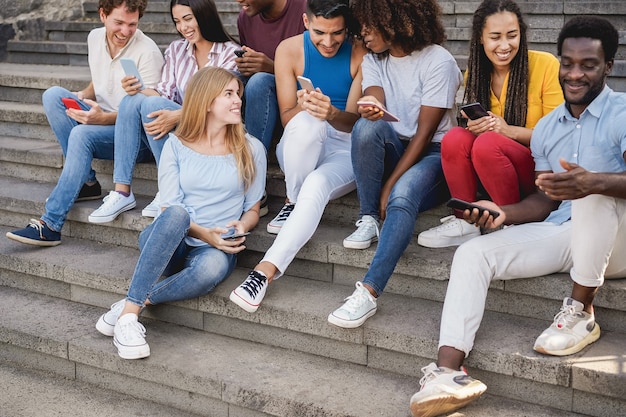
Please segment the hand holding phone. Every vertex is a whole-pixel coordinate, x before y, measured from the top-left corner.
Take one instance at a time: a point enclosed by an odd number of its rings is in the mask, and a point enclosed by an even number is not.
[[[379,110],[383,112],[383,115],[382,120],[392,122],[398,122],[400,119],[385,109],[379,106],[379,105],[372,101],[358,101],[357,104],[358,105],[362,107],[374,107],[379,109]]]
[[[475,208],[479,210],[480,216],[485,210],[492,216],[494,220],[500,215],[500,212],[496,211],[471,203],[456,198],[452,198],[447,202],[447,206],[454,209],[463,210],[470,210],[470,212]]]
[[[221,235],[222,239],[227,240],[233,240],[246,236],[250,234],[250,232],[238,233],[236,232],[236,228],[232,226],[228,228],[228,232],[225,233]]]
[[[460,109],[466,114],[469,119],[474,120],[487,116],[489,116],[489,114],[480,103],[476,102],[477,103],[472,103],[461,106]]]
[[[66,108],[69,109],[83,110],[78,101],[72,98],[61,98],[62,101]]]
[[[297,76],[297,79],[303,89],[305,89],[311,92],[315,91],[315,89],[313,85],[311,80],[309,78],[302,76]]]
[[[237,57],[242,58],[245,53],[245,50],[241,49],[237,50],[235,50],[234,53]]]
[[[135,62],[131,58],[123,57],[119,59],[126,75],[135,77],[140,85],[140,90],[144,90],[144,84]]]

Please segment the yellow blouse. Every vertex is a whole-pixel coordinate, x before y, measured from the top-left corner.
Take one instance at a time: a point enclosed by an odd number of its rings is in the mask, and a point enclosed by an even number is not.
[[[533,128],[541,117],[545,116],[564,101],[562,90],[558,80],[559,62],[555,56],[548,52],[528,50],[529,70],[528,101],[528,108],[525,128]],[[506,101],[506,94],[508,86],[509,76],[508,74],[504,81],[501,95],[498,99],[491,90],[491,111],[500,117],[504,117],[504,105]]]

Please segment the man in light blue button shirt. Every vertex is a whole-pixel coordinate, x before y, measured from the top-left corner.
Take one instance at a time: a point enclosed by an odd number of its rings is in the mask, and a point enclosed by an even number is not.
[[[537,338],[533,350],[546,354],[562,356],[576,353],[600,337],[600,329],[594,318],[593,299],[604,278],[626,278],[626,158],[626,94],[613,92],[606,84],[606,78],[611,71],[618,44],[618,31],[606,20],[595,17],[578,17],[567,22],[559,34],[558,51],[561,60],[559,78],[566,101],[538,122],[532,135],[531,148],[535,162],[537,191],[517,204],[500,207],[489,201],[478,201],[479,205],[501,213],[495,220],[487,211],[465,210],[466,221],[486,228],[509,227],[471,240],[460,246],[454,256],[441,321],[438,360],[424,369],[426,377],[420,391],[410,400],[413,416],[432,416],[464,406],[482,394],[487,386],[465,374],[460,366],[473,348],[475,336],[483,316],[485,301],[491,281],[541,276],[559,272],[569,272],[574,283],[571,296],[566,298],[552,325]]]

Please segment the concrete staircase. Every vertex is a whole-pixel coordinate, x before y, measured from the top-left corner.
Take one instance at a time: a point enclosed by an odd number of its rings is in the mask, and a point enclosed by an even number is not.
[[[146,309],[143,318],[153,354],[146,360],[126,361],[119,358],[110,340],[93,328],[98,317],[114,302],[123,298],[137,259],[137,234],[150,222],[139,214],[156,192],[156,166],[139,163],[133,183],[139,206],[108,225],[89,224],[87,217],[100,201],[78,203],[72,208],[63,231],[63,245],[51,249],[35,248],[0,238],[0,385],[6,394],[0,400],[0,415],[52,416],[58,413],[98,416],[121,411],[129,415],[212,416],[226,417],[297,416],[339,417],[344,416],[409,416],[408,400],[419,387],[420,369],[436,357],[439,321],[453,249],[433,250],[419,247],[414,240],[401,259],[384,295],[379,300],[379,312],[360,329],[344,330],[327,324],[326,317],[353,289],[354,282],[362,277],[375,251],[344,250],[340,241],[352,231],[358,207],[355,192],[328,205],[320,228],[282,278],[272,285],[261,308],[254,314],[246,313],[227,300],[229,292],[238,285],[275,238],[265,232],[265,225],[280,208],[284,190],[281,172],[273,164],[268,175],[270,212],[254,230],[232,276],[206,297]],[[467,363],[471,374],[488,384],[488,394],[454,416],[626,416],[626,280],[608,281],[597,296],[597,316],[603,330],[602,339],[582,352],[567,358],[546,357],[532,351],[533,340],[549,323],[572,286],[567,275],[559,274],[491,285],[487,310],[474,350]],[[87,31],[100,23],[50,22],[50,39],[37,42],[43,52],[55,45],[60,49],[40,62],[30,52],[19,57],[11,50],[8,62],[0,63],[0,234],[25,225],[31,217],[39,217],[62,168],[63,158],[41,108],[41,93],[50,85],[61,85],[76,91],[89,81],[84,41]],[[165,3],[152,1],[140,27],[152,36],[162,32],[159,44],[166,45],[175,37]],[[415,225],[416,232],[434,225],[447,211],[441,207],[422,214]],[[94,165],[104,189],[111,189],[112,161],[96,161]],[[447,12],[449,44],[462,39],[451,19],[461,22],[471,11],[454,16]],[[225,21],[234,24],[235,2],[219,3]],[[477,3],[441,2],[444,7],[451,4],[457,9]],[[86,17],[95,12],[95,3],[84,3]],[[30,392],[28,403],[21,399],[24,391]],[[33,408],[32,403],[51,406]],[[535,5],[547,8],[550,2]]]

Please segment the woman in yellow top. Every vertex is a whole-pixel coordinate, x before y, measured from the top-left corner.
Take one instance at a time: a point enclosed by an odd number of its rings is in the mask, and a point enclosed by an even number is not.
[[[518,5],[513,0],[484,0],[474,13],[471,43],[466,76],[465,103],[480,102],[490,115],[467,121],[467,128],[455,127],[443,137],[441,150],[443,171],[452,196],[470,202],[475,201],[480,183],[492,201],[500,206],[515,203],[534,191],[534,163],[529,147],[533,127],[540,119],[564,101],[558,78],[559,62],[551,53],[527,50],[526,27]],[[480,234],[480,230],[462,219],[462,211],[456,211],[454,215],[441,219],[442,225],[420,233],[418,237],[418,244],[428,247],[444,247],[458,245]]]

